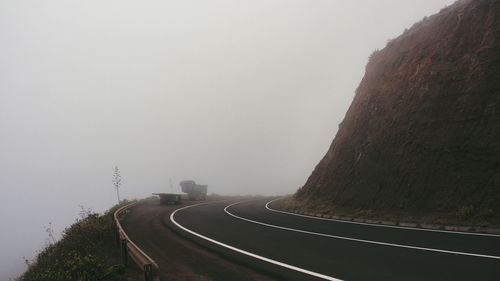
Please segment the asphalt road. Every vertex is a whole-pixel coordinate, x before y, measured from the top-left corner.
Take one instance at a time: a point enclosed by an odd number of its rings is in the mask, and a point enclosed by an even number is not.
[[[158,199],[154,200],[145,200],[130,209],[122,216],[121,223],[131,240],[147,253],[159,266],[160,270],[159,274],[162,281],[251,281],[255,280],[270,281],[276,280],[245,266],[224,258],[195,244],[190,240],[175,232],[174,228],[168,225],[170,214],[176,209],[196,202],[185,202],[181,205],[160,205]],[[132,262],[129,263],[134,266]]]
[[[266,204],[271,198],[239,202],[235,201],[212,202],[184,207],[172,213],[166,223],[194,241],[238,263],[247,265],[261,272],[265,272],[280,280],[403,280],[500,280],[500,236],[479,235],[385,227],[322,220],[282,213],[266,209]]]

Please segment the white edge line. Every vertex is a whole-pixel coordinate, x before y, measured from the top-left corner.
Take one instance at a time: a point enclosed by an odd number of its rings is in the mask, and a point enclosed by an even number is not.
[[[396,228],[401,229],[416,230],[418,231],[437,232],[456,234],[467,235],[486,236],[495,237],[500,237],[498,234],[478,233],[471,232],[455,231],[447,230],[431,229],[412,227],[399,226],[370,223],[359,222],[349,221],[337,219],[332,219],[312,216],[283,211],[272,208],[268,206],[273,202],[283,198],[282,197],[271,200],[264,206],[270,211],[302,217],[327,221],[333,221],[341,223],[354,224],[364,225],[376,227]]]
[[[245,255],[264,261],[270,263],[296,271],[309,275],[327,280],[336,281],[341,281],[343,280],[304,269],[291,265],[268,258],[246,251],[223,243],[211,238],[204,236],[189,229],[179,224],[174,218],[175,214],[179,211],[189,208],[201,205],[208,204],[210,203],[202,203],[188,206],[175,210],[170,216],[170,220],[177,226],[183,230],[191,234],[210,242],[226,248]]]
[[[375,241],[360,239],[346,237],[313,232],[302,230],[279,226],[256,221],[241,217],[240,217],[229,212],[227,209],[234,205],[239,204],[246,201],[241,201],[228,205],[224,210],[226,213],[236,218],[249,222],[265,226],[284,230],[297,232],[307,234],[321,236],[331,238],[351,241],[365,243],[387,246],[404,248],[418,250],[436,252],[450,254],[469,256],[484,258],[496,259],[500,259],[500,256],[486,255],[454,251],[420,247],[390,243]]]

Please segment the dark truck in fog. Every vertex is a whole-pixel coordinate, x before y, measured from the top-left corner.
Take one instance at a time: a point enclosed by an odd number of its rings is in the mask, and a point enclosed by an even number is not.
[[[188,199],[191,200],[206,200],[207,190],[207,185],[199,185],[194,182],[196,181],[188,180],[184,180],[186,181],[181,181],[180,184],[182,191],[183,192],[188,194]]]

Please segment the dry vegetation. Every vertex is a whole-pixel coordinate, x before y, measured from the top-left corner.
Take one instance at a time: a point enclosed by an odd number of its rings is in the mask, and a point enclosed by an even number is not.
[[[98,280],[105,281],[123,281],[140,280],[141,272],[133,267],[127,269],[121,264],[120,257],[120,251],[116,242],[116,233],[113,221],[113,213],[121,206],[130,202],[122,202],[121,205],[116,205],[103,215],[96,214],[89,211],[82,210],[81,218],[64,231],[62,238],[57,243],[52,238],[50,243],[41,251],[33,262],[29,263],[29,268],[22,276],[18,278],[18,281],[69,281],[73,280],[84,281],[94,281]],[[52,232],[48,229],[49,237]]]

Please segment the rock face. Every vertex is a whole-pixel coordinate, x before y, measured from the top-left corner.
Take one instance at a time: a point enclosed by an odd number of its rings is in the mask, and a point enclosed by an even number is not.
[[[415,25],[399,37],[389,42],[383,50],[377,51],[370,57],[363,80],[331,146],[305,184],[294,196],[294,200],[313,204],[328,204],[356,209],[403,210],[422,212],[455,212],[466,207],[479,212],[488,212],[496,216],[500,215],[500,0],[462,0]]]

